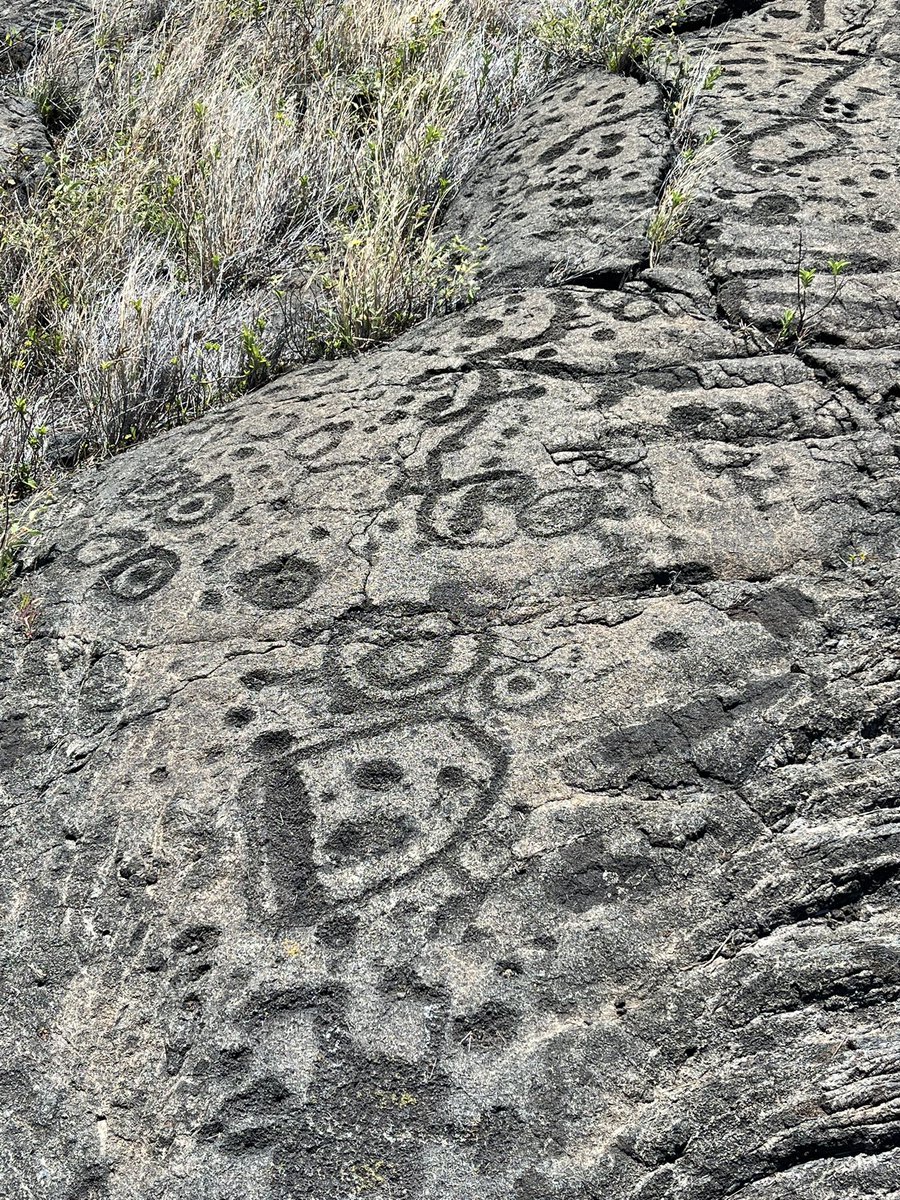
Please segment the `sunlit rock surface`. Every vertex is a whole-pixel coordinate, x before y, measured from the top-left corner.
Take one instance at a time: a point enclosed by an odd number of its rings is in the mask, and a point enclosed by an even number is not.
[[[666,166],[662,101],[650,85],[583,73],[540,100],[458,197],[459,224],[492,244],[485,297],[468,311],[424,325],[378,354],[300,371],[240,403],[75,476],[51,512],[41,549],[21,583],[40,607],[32,639],[6,605],[0,716],[4,865],[2,1196],[75,1200],[347,1200],[358,1195],[408,1200],[842,1200],[900,1194],[898,538],[898,53],[896,11],[764,6],[716,31],[727,73],[696,109],[697,128],[734,129],[736,151],[713,188],[695,238],[648,272],[641,235]],[[799,233],[807,258],[849,258],[855,272],[800,354],[771,350],[780,311],[792,303]]]

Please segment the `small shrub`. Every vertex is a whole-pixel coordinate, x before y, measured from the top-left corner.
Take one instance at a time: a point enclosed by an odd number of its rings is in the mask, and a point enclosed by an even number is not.
[[[544,7],[532,26],[535,37],[549,52],[578,61],[599,63],[611,71],[617,72],[645,64],[652,58],[656,39],[662,27],[676,20],[684,8],[684,0],[679,0],[671,11],[663,17],[659,4],[653,0],[565,0]]]
[[[795,277],[795,305],[783,310],[774,344],[776,349],[797,350],[814,334],[819,318],[838,300],[845,283],[845,272],[851,265],[850,261],[837,258],[828,259],[823,269],[804,265],[803,256],[802,235],[798,242],[798,256]],[[815,281],[824,274],[830,282],[823,297]]]

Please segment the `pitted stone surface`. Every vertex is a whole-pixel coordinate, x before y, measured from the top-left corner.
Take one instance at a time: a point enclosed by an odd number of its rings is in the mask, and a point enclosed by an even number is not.
[[[593,69],[564,78],[546,92],[501,135],[501,144],[461,187],[446,220],[471,247],[486,246],[484,282],[488,288],[535,285],[585,274],[623,276],[647,258],[644,234],[670,154],[661,98],[657,86],[618,76],[605,76]]]
[[[744,190],[710,210],[690,268],[663,265],[620,287],[512,287],[495,257],[492,292],[468,311],[423,325],[376,355],[299,371],[241,403],[75,476],[49,515],[46,536],[19,583],[39,607],[32,638],[9,616],[0,663],[0,794],[5,823],[3,1010],[4,1199],[346,1200],[364,1195],[395,1200],[839,1200],[900,1195],[900,825],[896,819],[900,739],[900,496],[896,324],[846,320],[847,338],[814,340],[798,354],[774,353],[758,329],[716,316],[727,282],[762,286],[723,231],[728,214],[771,213],[728,228],[778,241],[777,196],[808,205],[805,176],[744,174]],[[843,186],[829,167],[816,202],[837,213]],[[747,23],[788,19],[765,7]],[[778,62],[794,52],[765,38]],[[895,242],[879,250],[896,271]]]
[[[826,306],[814,322],[816,338],[852,348],[900,348],[900,224],[900,105],[898,11],[896,4],[860,6],[853,20],[845,8],[768,5],[732,25],[716,57],[725,70],[718,87],[701,95],[693,121],[698,132],[716,128],[732,136],[731,160],[719,171],[700,237],[723,311],[734,321],[747,321],[774,334],[785,309],[798,307],[796,281],[798,260],[822,273],[810,293],[810,309],[821,309],[831,290],[825,263],[830,258],[850,260],[853,270],[836,302]]]

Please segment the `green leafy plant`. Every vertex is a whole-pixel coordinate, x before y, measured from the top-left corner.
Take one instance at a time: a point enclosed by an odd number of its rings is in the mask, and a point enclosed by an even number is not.
[[[692,203],[708,185],[717,172],[727,149],[727,140],[721,137],[716,130],[709,130],[697,148],[687,147],[681,151],[666,178],[646,231],[649,248],[650,267],[658,265],[666,247],[684,233],[690,219]]]
[[[240,335],[242,358],[239,385],[243,390],[249,390],[266,382],[270,376],[270,361],[266,353],[262,339],[268,322],[264,317],[257,317],[251,324],[242,327]]]
[[[534,36],[549,52],[576,61],[599,63],[616,73],[651,61],[657,39],[681,16],[685,8],[685,0],[677,0],[669,11],[664,11],[652,0],[564,0],[545,5],[531,27]]]
[[[846,277],[845,273],[851,265],[850,261],[838,258],[828,259],[822,267],[804,265],[803,241],[802,234],[798,241],[798,253],[795,277],[795,299],[793,305],[784,309],[780,316],[778,329],[774,341],[774,348],[781,350],[797,350],[814,334],[818,320],[839,298],[844,286]],[[824,295],[817,287],[816,280],[825,275],[828,282]]]
[[[39,520],[53,498],[48,493],[36,496],[27,502],[15,505],[7,492],[0,497],[0,594],[8,588],[16,573],[19,557],[23,549],[40,534]]]

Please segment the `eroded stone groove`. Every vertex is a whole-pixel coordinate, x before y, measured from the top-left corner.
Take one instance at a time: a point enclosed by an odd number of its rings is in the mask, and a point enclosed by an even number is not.
[[[37,637],[5,633],[0,731],[4,836],[3,1196],[86,1198],[513,1200],[817,1200],[900,1195],[900,1090],[897,773],[900,747],[896,272],[896,201],[898,48],[894,10],[761,6],[721,34],[728,74],[697,114],[698,130],[719,119],[744,137],[695,241],[613,290],[547,285],[547,275],[566,258],[582,273],[640,270],[639,236],[665,154],[659,98],[636,82],[581,76],[557,88],[516,133],[459,202],[495,244],[487,295],[467,312],[425,326],[363,361],[305,369],[237,405],[74,476],[27,583],[43,614]],[[766,340],[801,228],[809,249],[860,263],[852,284],[803,355],[770,352]],[[486,197],[506,185],[516,193],[491,213]],[[639,179],[613,189],[632,154]],[[536,192],[523,196],[517,172],[526,168]]]

